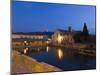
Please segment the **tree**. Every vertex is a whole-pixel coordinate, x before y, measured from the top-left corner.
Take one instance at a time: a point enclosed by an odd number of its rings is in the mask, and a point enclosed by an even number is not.
[[[83,30],[82,34],[83,32],[82,36],[83,34],[83,41],[88,42],[89,33],[88,30],[86,23],[84,23]]]
[[[83,30],[82,32],[79,32],[74,35],[75,42],[80,43],[88,43],[89,41],[89,34],[88,29],[86,23],[84,23]]]
[[[86,23],[84,23],[83,31],[83,35],[86,37],[90,36],[89,35],[89,34]]]
[[[82,43],[82,32],[77,32],[79,33],[74,34],[74,41],[77,43]]]

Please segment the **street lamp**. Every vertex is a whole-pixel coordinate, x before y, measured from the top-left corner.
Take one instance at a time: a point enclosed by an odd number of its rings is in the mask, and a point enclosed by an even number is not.
[[[26,41],[24,41],[24,45],[28,45],[28,42]]]

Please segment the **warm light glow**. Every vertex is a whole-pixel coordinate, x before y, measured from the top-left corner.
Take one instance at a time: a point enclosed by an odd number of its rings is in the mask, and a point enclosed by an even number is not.
[[[23,42],[27,45],[28,45],[28,42],[26,41]]]
[[[46,41],[47,45],[49,42],[50,41]]]
[[[38,48],[38,51],[40,51],[40,48]]]
[[[48,38],[49,41],[52,39]]]
[[[63,55],[63,51],[60,49],[58,49],[58,55],[59,59],[62,59]]]
[[[26,54],[27,50],[25,48],[24,50],[24,54]]]
[[[47,53],[49,51],[49,47],[47,45],[46,49]]]
[[[24,41],[24,43],[27,43],[27,41]]]
[[[28,48],[25,49],[28,50]]]
[[[24,50],[24,54],[26,54],[28,50],[28,48],[25,48]]]
[[[58,37],[58,43],[61,43],[63,38],[60,34]]]

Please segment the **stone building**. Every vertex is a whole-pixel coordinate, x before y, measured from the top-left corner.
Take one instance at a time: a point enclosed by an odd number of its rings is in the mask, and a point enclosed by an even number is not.
[[[12,39],[21,39],[25,38],[30,39],[47,39],[47,35],[46,35],[42,33],[13,33],[12,35]]]
[[[24,46],[28,45],[33,46],[43,46],[49,44],[50,41],[49,36],[50,36],[54,33],[48,32],[39,32],[25,33],[20,33],[16,32],[18,33],[13,33],[12,36],[12,45],[15,46]]]
[[[66,31],[68,30],[57,29],[59,30],[56,30],[52,36],[52,44],[55,45],[59,45],[70,46],[74,44],[73,32],[72,34],[71,30]]]

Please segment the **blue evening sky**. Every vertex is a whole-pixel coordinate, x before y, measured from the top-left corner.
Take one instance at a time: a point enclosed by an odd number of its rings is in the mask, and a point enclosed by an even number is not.
[[[84,23],[84,22],[86,23],[89,30],[89,32],[94,34],[95,32],[95,8],[96,10],[95,6],[88,6],[80,5],[64,4],[47,3],[36,2],[32,2],[12,1],[12,14],[11,12],[12,18],[12,31],[15,32],[27,32],[44,31],[54,31],[59,28],[62,29],[66,29],[67,31],[68,26],[71,26],[73,30],[82,30]]]

